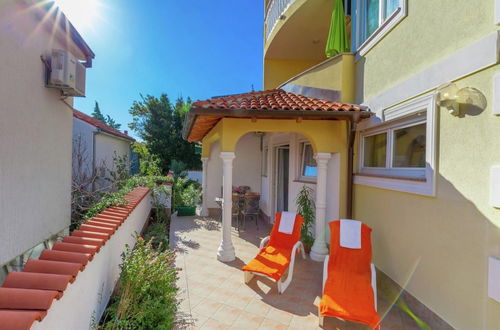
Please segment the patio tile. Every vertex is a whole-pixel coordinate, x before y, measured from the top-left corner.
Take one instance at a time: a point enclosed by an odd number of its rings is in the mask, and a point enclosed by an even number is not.
[[[205,322],[209,319],[209,317],[196,313],[192,313],[192,327],[197,328],[198,328],[202,327]]]
[[[252,313],[244,311],[242,311],[239,315],[238,317],[232,325],[233,330],[234,329],[247,329],[249,330],[254,329],[258,329],[264,320],[264,317],[256,315]]]
[[[277,321],[271,320],[273,319],[267,319],[266,317],[260,325],[258,329],[261,330],[283,330],[288,329],[288,326],[284,324]]]
[[[177,218],[173,216],[171,230],[172,234],[171,245],[179,247],[183,252],[178,253],[176,263],[181,269],[178,284],[181,289],[177,298],[181,298],[179,313],[192,321],[190,329],[285,329],[289,328],[302,329],[318,329],[318,308],[321,292],[322,264],[308,259],[297,258],[291,284],[283,294],[278,294],[276,282],[264,277],[255,277],[248,285],[244,283],[244,278],[241,267],[257,255],[260,238],[267,236],[270,227],[262,224],[258,232],[254,226],[247,226],[247,230],[243,232],[232,231],[232,238],[236,253],[236,260],[228,263],[222,263],[215,258],[221,237],[220,227],[212,226],[213,221],[194,218]],[[388,312],[382,322],[382,329],[414,329],[414,321],[398,309],[379,298],[379,312],[381,316]],[[325,318],[325,329],[368,329],[365,326],[332,318]]]
[[[197,314],[203,315],[209,317],[210,317],[216,313],[217,311],[222,305],[220,302],[211,299],[205,298],[207,299],[202,300],[192,311]]]
[[[293,316],[291,321],[290,322],[289,327],[299,329],[316,329],[319,325],[319,321],[317,316],[315,315],[310,314],[306,316],[299,316],[295,315]]]
[[[266,316],[269,311],[271,307],[259,298],[255,298],[245,307],[244,311],[258,315]]]
[[[268,313],[266,314],[266,318],[276,321],[288,326],[289,325],[292,318],[293,314],[290,313],[282,310],[273,308],[274,309],[270,309]]]
[[[223,323],[219,321],[210,318],[206,321],[205,321],[203,325],[200,329],[205,330],[220,330],[231,329],[231,326]]]
[[[231,325],[238,317],[242,311],[240,309],[225,305],[222,305],[217,311],[211,318],[220,322],[224,324]]]

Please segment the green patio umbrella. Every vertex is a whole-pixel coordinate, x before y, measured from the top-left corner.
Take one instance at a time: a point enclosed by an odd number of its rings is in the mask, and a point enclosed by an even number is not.
[[[347,35],[343,5],[343,0],[334,0],[334,5],[328,37],[325,51],[328,58],[336,55],[340,53],[349,51],[349,43]]]

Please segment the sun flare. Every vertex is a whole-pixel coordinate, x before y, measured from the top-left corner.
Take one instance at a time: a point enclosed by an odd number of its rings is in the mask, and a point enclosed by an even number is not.
[[[55,0],[55,5],[61,9],[61,10],[72,23],[78,29],[84,30],[93,29],[96,22],[99,17],[102,5],[101,0]]]

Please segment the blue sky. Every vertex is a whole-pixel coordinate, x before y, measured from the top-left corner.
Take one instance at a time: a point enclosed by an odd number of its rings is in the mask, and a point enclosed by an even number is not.
[[[90,114],[93,110],[95,101],[99,102],[101,110],[115,119],[125,129],[131,118],[128,111],[133,101],[140,98],[140,93],[158,96],[165,91],[173,102],[179,95],[189,96],[194,100],[213,96],[251,91],[252,83],[256,90],[262,89],[262,53],[263,1],[249,0],[156,0],[99,0],[104,4],[92,28],[75,25],[96,55],[92,68],[87,71],[87,98],[75,98],[75,108]]]

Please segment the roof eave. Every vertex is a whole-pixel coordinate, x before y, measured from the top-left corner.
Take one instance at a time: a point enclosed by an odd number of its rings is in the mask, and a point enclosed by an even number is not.
[[[231,109],[209,108],[192,108],[186,117],[183,132],[183,138],[187,141],[197,117],[201,115],[210,116],[214,116],[244,118],[257,118],[265,116],[275,117],[279,118],[290,117],[304,118],[309,117],[316,117],[314,118],[322,117],[326,119],[338,119],[342,118],[359,120],[369,118],[373,114],[367,107],[359,106],[363,111],[314,111],[292,110],[284,110],[268,109],[264,110],[260,109]]]

